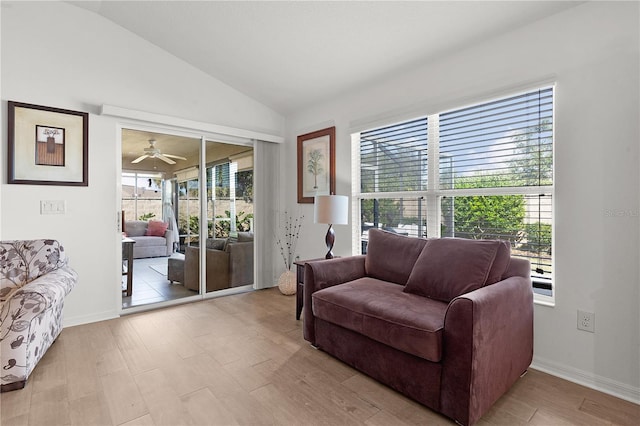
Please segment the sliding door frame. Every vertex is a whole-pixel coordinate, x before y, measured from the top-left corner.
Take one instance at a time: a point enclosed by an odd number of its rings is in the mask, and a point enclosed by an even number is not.
[[[103,115],[111,115],[119,118],[116,123],[117,135],[117,143],[116,152],[117,158],[116,207],[117,217],[120,219],[122,190],[122,131],[127,129],[165,134],[200,140],[199,176],[200,204],[200,223],[206,223],[207,219],[206,174],[206,145],[207,141],[252,147],[254,152],[254,172],[258,160],[256,153],[257,140],[245,137],[255,132],[244,131],[217,126],[206,123],[200,123],[177,119],[180,124],[189,123],[195,123],[194,128],[186,128],[160,122],[139,121],[134,113],[129,118],[123,115],[127,110],[118,109],[118,114],[107,114],[103,106]],[[200,294],[173,300],[126,308],[122,308],[122,293],[120,283],[117,288],[118,313],[122,315],[223,296],[246,291],[248,286],[227,289],[206,293],[206,250],[200,250]],[[118,263],[117,267],[121,268],[122,257],[121,252],[121,235],[120,220],[118,219],[116,242]],[[260,264],[259,256],[267,256],[268,252],[258,253],[258,245],[254,244],[253,258],[254,266]],[[271,135],[263,135],[260,140],[277,143],[284,142],[282,138]],[[201,244],[207,240],[207,226],[200,226],[199,235]],[[237,135],[206,131],[207,128],[236,131]],[[256,286],[258,268],[254,267],[253,290]],[[262,214],[260,206],[256,205],[254,211],[256,215]],[[164,121],[172,122],[171,117],[157,116]],[[262,231],[256,227],[256,237]],[[148,118],[149,114],[145,113],[144,117]],[[122,275],[119,270],[118,276]]]

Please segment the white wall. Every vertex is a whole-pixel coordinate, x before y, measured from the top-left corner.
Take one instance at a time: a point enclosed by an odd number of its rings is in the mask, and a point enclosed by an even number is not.
[[[119,236],[116,228],[117,200],[116,186],[118,158],[116,119],[98,115],[101,105],[106,104],[209,123],[280,135],[284,127],[284,119],[277,113],[188,65],[118,26],[88,11],[63,2],[31,2],[9,3],[2,1],[1,58],[2,141],[6,140],[5,120],[8,100],[89,112],[89,187],[6,185],[6,143],[2,144],[2,171],[0,233],[1,239],[56,238],[63,243],[80,278],[77,286],[67,298],[65,313],[65,324],[75,324],[116,316],[119,308],[117,256]],[[67,213],[63,215],[39,215],[39,200],[66,200]]]
[[[324,252],[324,225],[314,225],[312,205],[296,205],[296,135],[336,124],[336,129],[337,194],[350,194],[350,128],[362,127],[363,123],[387,123],[518,91],[536,82],[551,80],[557,82],[555,166],[555,281],[557,286],[555,307],[535,305],[535,366],[558,375],[640,402],[639,227],[640,204],[639,145],[639,74],[639,3],[607,3],[584,4],[500,37],[479,43],[370,87],[296,113],[287,119],[287,149],[283,155],[286,204],[290,210],[300,209],[306,216],[303,240],[298,244],[301,258],[320,257]],[[351,255],[350,226],[337,226],[336,255]],[[596,312],[595,334],[576,330],[578,309]]]

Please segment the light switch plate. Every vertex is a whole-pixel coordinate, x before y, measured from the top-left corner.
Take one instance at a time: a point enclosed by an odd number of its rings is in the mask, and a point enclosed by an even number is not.
[[[40,212],[42,215],[47,214],[65,214],[66,210],[65,200],[40,200]]]

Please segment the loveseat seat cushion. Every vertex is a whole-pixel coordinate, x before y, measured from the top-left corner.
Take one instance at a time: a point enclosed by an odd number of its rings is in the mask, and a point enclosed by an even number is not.
[[[318,318],[362,334],[372,339],[402,351],[433,362],[441,361],[442,354],[442,337],[444,320],[447,304],[442,302],[403,292],[403,287],[395,284],[369,277],[365,277],[353,281],[319,290],[312,295],[312,304],[313,314]]]
[[[437,238],[429,240],[417,260],[405,287],[403,291],[410,293],[442,301],[447,303],[456,297],[477,289],[485,285],[498,251],[502,243],[497,240],[475,240],[459,238]]]
[[[426,239],[408,237],[377,229],[370,229],[368,233],[368,239],[367,252],[365,262],[365,268],[367,276],[398,284],[405,285],[420,254],[427,243]]]

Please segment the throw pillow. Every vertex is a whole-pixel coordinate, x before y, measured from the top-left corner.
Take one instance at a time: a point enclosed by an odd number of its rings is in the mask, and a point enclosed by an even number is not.
[[[367,253],[365,260],[365,268],[367,275],[371,277],[404,285],[409,277],[416,261],[427,241],[421,238],[409,237],[373,228],[369,230],[368,237]]]
[[[511,260],[511,246],[509,241],[500,240],[500,244],[497,251],[496,256],[490,271],[489,272],[485,285],[493,284],[501,280],[509,265]]]
[[[168,223],[162,222],[163,221],[150,220],[147,226],[147,230],[145,234],[147,236],[151,236],[164,237],[166,231],[168,227]]]
[[[419,256],[403,291],[442,301],[449,302],[456,297],[479,288],[485,284],[501,242],[493,240],[473,240],[457,238],[442,238],[429,240]]]

